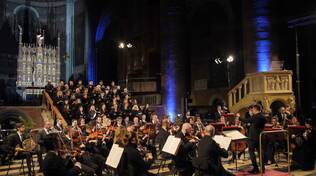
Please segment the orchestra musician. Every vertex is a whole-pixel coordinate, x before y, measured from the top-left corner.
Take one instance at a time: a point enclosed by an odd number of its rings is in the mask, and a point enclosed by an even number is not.
[[[191,137],[192,131],[193,130],[191,125],[188,123],[184,123],[182,126],[181,131],[176,134],[176,137],[181,138],[181,142],[182,141],[177,154],[175,157],[175,164],[179,171],[179,175],[182,176],[191,176],[194,172],[194,170],[191,162],[191,158],[189,158],[189,153],[193,151],[195,149],[197,140]]]
[[[296,141],[292,144],[293,152],[292,158],[293,162],[292,169],[296,169],[298,168],[304,170],[313,170],[315,167],[315,159],[316,151],[315,153],[316,141],[316,130],[312,125],[312,119],[307,119],[305,122],[305,128],[306,128],[304,133],[298,136],[294,136],[295,140],[293,141]]]
[[[51,131],[51,122],[47,121],[46,123],[45,121],[44,128],[39,131],[37,135],[37,142],[39,146],[38,155],[38,159],[40,167],[40,171],[42,171],[42,163],[43,159],[42,155],[47,152],[46,147],[45,149],[45,144],[44,142],[47,137]]]
[[[219,121],[223,113],[221,105],[217,105],[216,108],[216,110],[213,115],[213,120],[215,121]]]
[[[247,119],[240,118],[239,120],[245,123],[250,123],[250,126],[248,135],[249,141],[248,140],[249,153],[253,168],[249,173],[255,174],[260,172],[259,171],[258,165],[256,160],[255,149],[256,151],[257,149],[258,153],[262,151],[259,151],[259,138],[260,133],[264,130],[264,128],[266,121],[265,117],[261,114],[262,109],[261,105],[257,104],[255,104],[251,110],[252,117]],[[262,172],[266,171],[265,170],[265,168],[263,164]]]
[[[248,110],[245,115],[244,118],[247,122],[247,119],[251,119],[252,115],[253,117],[252,111],[253,105],[249,105],[251,106],[248,106],[247,110]],[[246,135],[248,135],[248,132],[251,124],[249,123],[243,123],[242,121],[242,126],[244,127]],[[236,114],[239,119],[240,115],[240,114],[238,113]]]
[[[127,164],[128,175],[131,176],[139,176],[150,175],[148,172],[148,170],[153,162],[153,159],[151,155],[146,155],[144,160],[139,150],[137,150],[138,142],[137,135],[134,133],[132,133],[128,140],[128,144],[126,145],[124,149],[124,153],[126,154]]]
[[[271,120],[272,128],[282,128],[282,127],[278,121],[279,120],[275,117],[272,117]]]
[[[64,131],[64,129],[62,125],[62,120],[61,119],[57,119],[56,126],[55,124],[55,129],[59,132],[63,133]]]
[[[167,139],[170,134],[169,132],[170,126],[170,124],[169,119],[163,119],[162,122],[162,127],[160,128],[155,140],[156,144],[160,145],[159,146],[159,150],[163,150],[162,149]]]
[[[82,139],[81,136],[82,138],[82,133],[81,129],[78,125],[77,119],[76,121],[75,118],[72,122],[72,125],[69,130],[69,135],[72,140],[72,142],[73,146],[78,147],[83,143]]]
[[[199,142],[197,152],[198,150],[198,157],[193,160],[193,164],[195,168],[197,168],[198,171],[200,175],[207,176],[232,176],[233,174],[225,170],[221,162],[221,157],[227,158],[228,157],[228,153],[225,149],[221,148],[220,147],[213,139],[213,138],[215,134],[215,128],[211,125],[207,125],[205,128],[204,132],[204,136]]]
[[[27,166],[28,170],[28,175],[35,175],[33,174],[31,169],[32,157],[31,153],[22,149],[23,145],[22,144],[24,140],[24,136],[25,128],[24,124],[21,123],[17,123],[16,126],[17,132],[8,136],[7,139],[7,143],[10,149],[10,154],[13,154],[13,156],[9,156],[12,158],[13,157],[16,159],[26,159]]]
[[[47,153],[44,160],[43,161],[43,172],[44,176],[76,176],[80,174],[81,172],[81,163],[77,162],[74,163],[74,166],[71,166],[67,165],[67,160],[58,155],[58,151],[60,148],[57,138],[52,134],[50,134],[45,138],[44,143],[46,150],[47,148]]]
[[[283,106],[281,106],[278,110],[277,114],[276,112],[276,117],[280,125],[283,125],[281,126],[286,127],[288,124],[289,119],[288,118],[289,115],[286,111],[285,107]]]
[[[274,156],[277,148],[281,148],[279,147],[284,146],[284,141],[282,141],[275,139],[276,138],[272,136],[268,136],[265,138],[266,142],[266,150],[264,151],[265,153],[265,164],[269,165],[270,164],[274,164],[275,162]],[[274,129],[282,129],[282,127],[279,123],[277,118],[276,117],[272,117],[271,120],[271,128]]]

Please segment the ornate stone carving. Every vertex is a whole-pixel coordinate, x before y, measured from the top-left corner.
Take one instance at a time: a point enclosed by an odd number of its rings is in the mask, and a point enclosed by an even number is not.
[[[54,84],[56,84],[60,77],[60,73],[59,54],[59,46],[57,47],[47,46],[49,47],[43,46],[44,42],[44,35],[37,35],[36,45],[30,44],[25,44],[19,41],[19,49],[17,74],[17,86],[22,87],[27,87],[32,86],[43,87],[47,84],[48,79],[54,77],[55,79],[50,81]],[[22,35],[22,32],[19,33]],[[35,91],[30,91],[33,92]]]
[[[279,76],[270,76],[266,77],[267,86],[267,90],[270,91],[277,91],[286,90],[290,90],[289,87],[290,87],[289,82],[289,78],[287,76],[283,76],[277,75]]]

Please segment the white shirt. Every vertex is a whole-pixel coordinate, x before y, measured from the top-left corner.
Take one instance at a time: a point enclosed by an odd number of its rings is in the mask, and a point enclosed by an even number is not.
[[[23,142],[23,138],[21,133],[18,131],[17,133],[19,136],[21,142]]]

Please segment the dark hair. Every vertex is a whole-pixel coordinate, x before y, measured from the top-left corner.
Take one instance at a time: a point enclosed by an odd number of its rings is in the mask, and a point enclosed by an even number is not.
[[[20,128],[25,125],[22,123],[17,123],[16,125],[16,129]]]
[[[257,109],[258,111],[262,111],[262,106],[259,104],[255,104],[254,106],[253,104],[253,108]]]
[[[309,118],[305,120],[305,123],[308,124],[312,125],[313,123],[311,122],[313,122],[311,118]]]
[[[133,134],[132,132],[128,139],[128,143],[131,143],[129,144],[134,143],[133,140],[136,140],[137,142],[137,137],[136,133],[133,132]]]
[[[44,139],[44,145],[47,150],[54,150],[58,148],[58,139],[56,135],[57,134],[48,134]]]

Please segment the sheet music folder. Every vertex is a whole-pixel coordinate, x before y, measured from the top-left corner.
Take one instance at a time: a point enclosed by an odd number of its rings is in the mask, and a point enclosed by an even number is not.
[[[116,169],[119,163],[123,153],[124,149],[125,148],[120,147],[116,144],[113,144],[113,145],[108,156],[106,161],[106,165],[107,165],[115,169]]]
[[[230,130],[228,131],[223,131],[223,134],[227,137],[231,138],[232,141],[240,140],[244,140],[248,138],[237,130]]]
[[[176,155],[179,147],[181,143],[181,139],[176,137],[172,135],[169,135],[163,147],[162,151],[172,155]]]
[[[231,138],[223,136],[224,135],[215,135],[213,138],[214,141],[218,144],[219,144],[220,148],[224,148],[222,149],[228,150],[229,147],[231,142]]]

